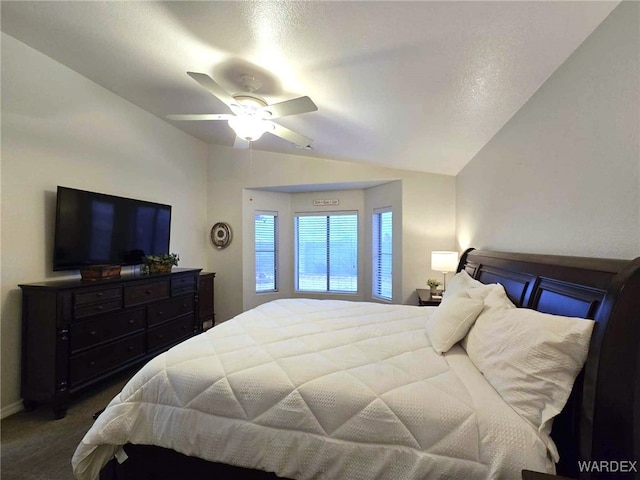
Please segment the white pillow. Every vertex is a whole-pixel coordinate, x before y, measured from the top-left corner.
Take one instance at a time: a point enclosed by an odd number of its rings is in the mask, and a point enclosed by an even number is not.
[[[484,284],[479,281],[472,278],[466,271],[463,270],[455,275],[446,291],[443,294],[443,300],[449,298],[462,295],[468,297],[485,301],[487,303],[486,298],[491,295],[490,304],[491,307],[499,305],[510,308],[515,307],[508,298],[502,285],[496,283],[492,284]]]
[[[465,337],[478,316],[483,309],[484,305],[482,300],[473,299],[460,295],[443,300],[442,302],[427,321],[425,327],[428,336],[435,351],[440,354],[446,352],[455,344]]]
[[[472,278],[465,270],[461,270],[460,272],[456,273],[449,283],[446,289],[443,293],[443,300],[449,297],[453,297],[462,293],[465,293],[470,289],[474,287],[482,287],[485,285],[480,282]]]
[[[490,308],[516,308],[514,304],[509,299],[503,286],[497,283],[495,284],[490,284],[483,287],[479,287],[473,288],[468,291],[470,298],[481,298],[484,302],[486,310]]]
[[[552,419],[562,410],[570,394],[574,381],[585,363],[594,322],[589,320],[546,314],[523,308],[490,308],[482,313],[468,333],[464,346],[470,358],[507,403],[541,432],[548,428]]]

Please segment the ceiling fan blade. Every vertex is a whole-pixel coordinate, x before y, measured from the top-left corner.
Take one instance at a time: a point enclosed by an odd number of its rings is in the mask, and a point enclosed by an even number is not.
[[[274,129],[267,132],[277,136],[278,136],[296,145],[301,147],[305,147],[309,146],[313,141],[312,139],[297,133],[291,130],[276,123],[272,122]]]
[[[286,116],[310,112],[319,110],[318,108],[312,100],[307,96],[289,100],[264,107],[261,109],[271,114],[268,118],[274,119]]]
[[[207,120],[228,120],[236,116],[232,114],[173,114],[171,115],[167,115],[167,119],[174,120],[186,120],[190,121]]]
[[[233,148],[240,149],[244,149],[249,148],[250,144],[250,142],[238,136],[237,135],[233,145]]]
[[[234,98],[226,91],[221,87],[212,79],[208,75],[200,73],[194,72],[188,72],[186,73],[195,80],[212,94],[228,106],[230,107],[233,104],[237,104]]]

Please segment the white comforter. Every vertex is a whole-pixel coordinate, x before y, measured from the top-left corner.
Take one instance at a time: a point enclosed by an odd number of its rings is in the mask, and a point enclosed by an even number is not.
[[[157,445],[209,460],[269,471],[291,479],[363,480],[376,479],[517,479],[522,468],[553,473],[543,437],[499,398],[458,345],[442,357],[433,351],[423,326],[433,308],[328,300],[290,299],[266,303],[189,340],[156,357],[140,370],[107,407],[80,443],[72,461],[76,478],[94,480],[102,466],[126,443]]]

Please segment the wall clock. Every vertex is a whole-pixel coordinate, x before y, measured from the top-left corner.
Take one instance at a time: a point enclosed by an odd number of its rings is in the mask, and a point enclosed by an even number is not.
[[[219,249],[227,247],[231,243],[232,237],[232,233],[231,228],[228,223],[223,222],[219,222],[214,224],[211,230],[211,234],[210,234],[212,243]]]

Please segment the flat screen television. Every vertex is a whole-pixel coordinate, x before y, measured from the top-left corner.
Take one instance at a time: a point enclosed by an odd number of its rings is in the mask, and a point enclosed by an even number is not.
[[[54,271],[77,269],[98,265],[134,265],[142,263],[143,257],[150,254],[155,255],[169,253],[171,206],[151,202],[58,186],[57,195],[53,265]]]

